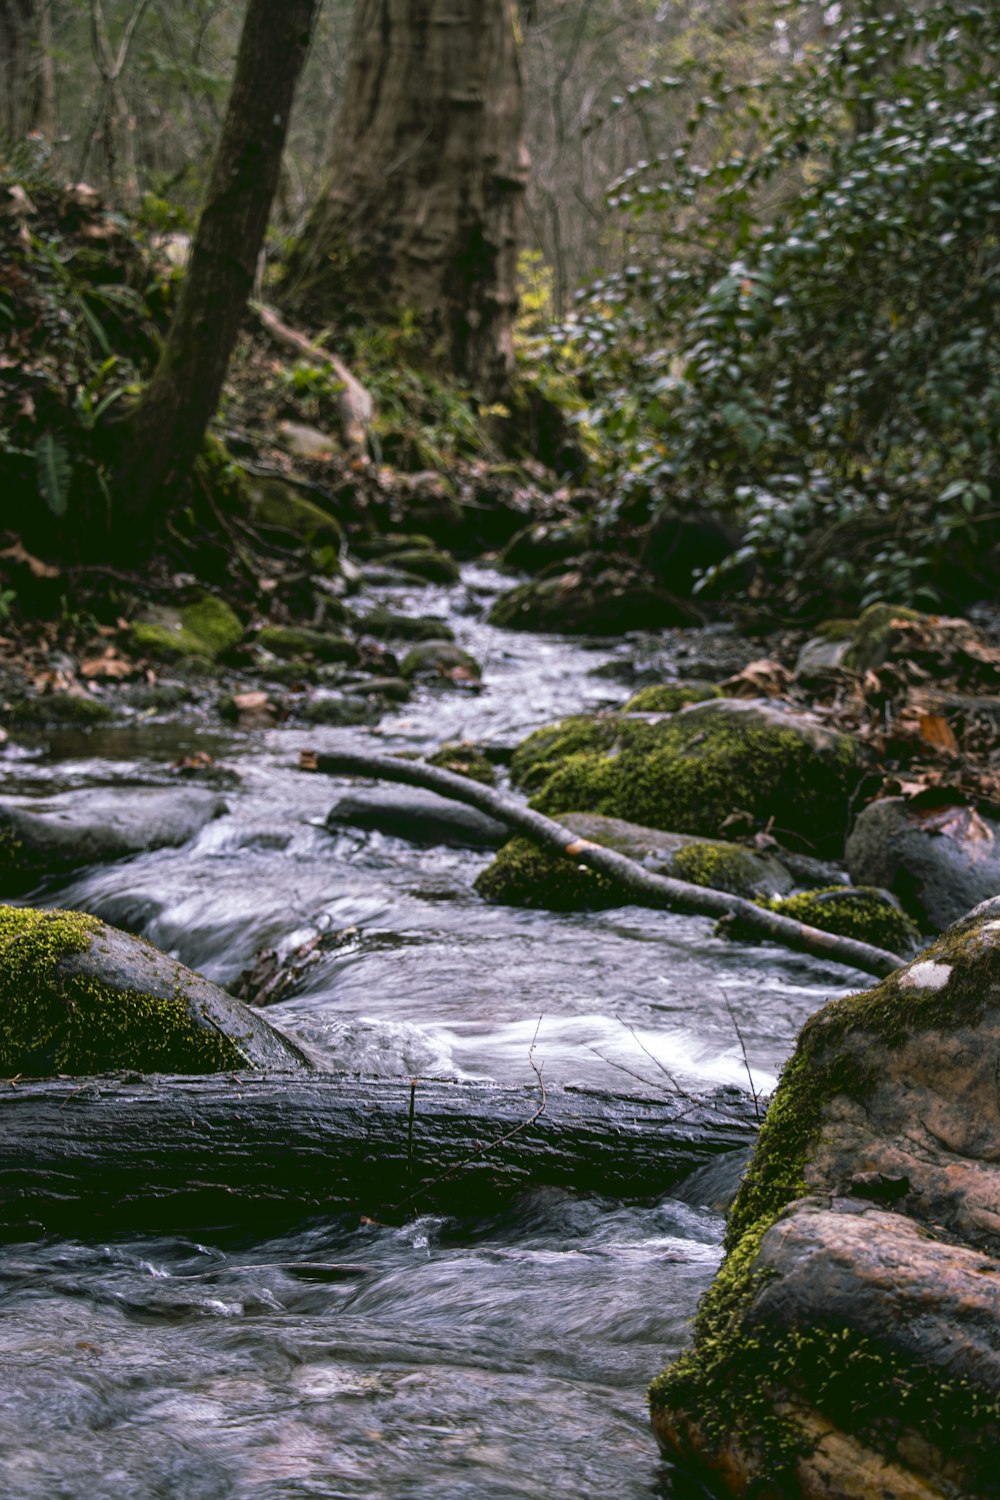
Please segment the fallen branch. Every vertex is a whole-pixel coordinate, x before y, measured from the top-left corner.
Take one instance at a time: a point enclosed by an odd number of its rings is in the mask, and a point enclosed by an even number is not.
[[[720,918],[738,916],[742,927],[789,948],[885,978],[906,961],[902,957],[858,940],[826,932],[773,912],[743,898],[654,873],[616,851],[581,838],[557,822],[502,793],[454,773],[421,763],[386,755],[341,751],[330,753],[304,752],[300,760],[301,769],[329,774],[353,774],[423,787],[480,809],[513,830],[525,834],[545,850],[574,860],[613,880],[640,903],[683,913]]]
[[[732,1087],[706,1096],[644,1098],[536,1085],[520,1087],[406,1078],[360,1079],[331,1075],[214,1075],[210,1076],[23,1080],[0,1085],[0,1223],[5,1236],[97,1226],[186,1229],[213,1225],[254,1224],[349,1209],[378,1218],[433,1209],[459,1213],[493,1212],[502,1200],[531,1186],[547,1185],[635,1200],[657,1197],[717,1155],[749,1145],[757,1133],[752,1102]]]
[[[317,349],[307,337],[286,325],[274,310],[259,302],[250,302],[247,306],[273,341],[296,355],[298,359],[319,368],[330,367],[343,387],[339,394],[338,409],[343,437],[350,447],[362,451],[366,448],[368,431],[374,415],[374,402],[368,390],[353,374],[339,357],[329,351]]]

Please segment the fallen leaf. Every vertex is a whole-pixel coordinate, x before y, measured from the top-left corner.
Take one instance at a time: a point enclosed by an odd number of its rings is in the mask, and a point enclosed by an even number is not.
[[[270,701],[266,692],[256,690],[233,695],[232,702],[239,712],[255,712],[267,709],[273,710],[274,706]]]
[[[942,715],[922,713],[919,720],[920,736],[926,743],[955,754],[959,753],[959,745],[955,735],[946,719]]]
[[[763,696],[770,698],[781,698],[789,692],[793,684],[793,674],[779,662],[770,658],[762,658],[750,663],[741,671],[725,681],[722,686],[729,696],[748,698]]]

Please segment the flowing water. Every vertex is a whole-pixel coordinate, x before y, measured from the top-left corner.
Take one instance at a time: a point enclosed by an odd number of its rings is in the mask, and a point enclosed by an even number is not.
[[[693,1496],[702,1491],[658,1460],[644,1408],[647,1381],[686,1342],[689,1320],[718,1263],[723,1219],[709,1207],[672,1198],[642,1208],[539,1189],[486,1223],[423,1216],[398,1229],[336,1218],[277,1234],[263,1221],[252,1241],[220,1233],[200,1243],[182,1238],[52,1239],[0,1249],[0,1494],[7,1500],[183,1500],[384,1497],[388,1500]],[[149,719],[97,735],[53,734],[35,745],[9,747],[0,763],[5,790],[40,791],[131,781],[166,782],[176,756],[205,748],[240,777],[226,795],[229,810],[188,845],[88,871],[44,892],[45,903],[82,908],[144,935],[222,984],[230,984],[265,945],[285,952],[319,932],[339,935],[310,970],[304,990],[269,1014],[340,1068],[371,1073],[532,1081],[530,1045],[548,1083],[584,1082],[627,1092],[733,1083],[769,1089],[803,1019],[852,977],[803,956],[719,941],[707,921],[631,907],[601,914],[557,915],[485,906],[470,887],[488,857],[465,850],[422,849],[378,833],[327,832],[321,824],[340,784],[296,770],[299,750],[352,743],[382,750],[422,750],[456,738],[503,746],[564,713],[622,703],[637,675],[669,675],[699,652],[729,650],[727,640],[664,635],[600,645],[495,631],[481,622],[485,603],[503,581],[484,569],[467,569],[459,589],[382,590],[392,608],[445,615],[484,668],[483,692],[426,689],[376,729],[279,729],[226,736],[194,713],[184,726]]]

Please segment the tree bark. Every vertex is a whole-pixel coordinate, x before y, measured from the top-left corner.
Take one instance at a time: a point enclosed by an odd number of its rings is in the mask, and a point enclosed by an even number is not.
[[[585,865],[617,882],[641,904],[716,918],[739,917],[741,924],[763,939],[769,939],[790,948],[885,978],[906,961],[900,956],[858,940],[832,934],[771,911],[741,897],[656,874],[622,854],[589,841],[511,797],[446,770],[385,755],[340,751],[331,753],[304,752],[300,761],[303,770],[375,777],[426,788],[475,807],[536,841],[543,849]]]
[[[134,552],[135,544],[148,539],[157,518],[157,501],[192,465],[218,403],[231,354],[250,292],[278,177],[296,83],[307,52],[319,0],[250,0],[241,36],[235,79],[214,169],[192,249],[190,265],[164,351],[150,383],[116,435],[119,444],[114,476],[116,516],[129,525],[124,545]]]
[[[311,323],[397,320],[408,311],[418,316],[426,350],[439,346],[447,367],[491,398],[503,393],[512,372],[517,263],[527,171],[521,79],[514,0],[356,0],[346,90],[335,133],[335,157],[326,186],[291,257],[282,301],[286,307]]]
[[[44,0],[0,0],[0,139],[16,145],[32,131],[44,129],[52,124],[48,119],[45,57],[42,48],[42,36]]]
[[[431,1080],[215,1075],[201,1078],[167,1077],[29,1080],[3,1085],[0,1094],[0,1206],[6,1235],[97,1226],[193,1228],[346,1210],[399,1218],[431,1208],[463,1213],[489,1211],[520,1190],[542,1183],[637,1200],[656,1197],[713,1156],[751,1144],[757,1128],[755,1102],[733,1088],[698,1097],[676,1094],[653,1100],[578,1090]]]

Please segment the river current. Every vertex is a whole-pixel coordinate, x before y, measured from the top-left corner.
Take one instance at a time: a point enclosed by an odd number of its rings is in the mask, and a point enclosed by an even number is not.
[[[335,1218],[277,1233],[264,1221],[252,1240],[221,1232],[202,1240],[156,1237],[49,1239],[0,1247],[0,1495],[11,1500],[290,1500],[294,1497],[461,1500],[634,1500],[704,1493],[658,1459],[645,1410],[646,1383],[686,1343],[691,1316],[719,1261],[723,1218],[694,1193],[639,1207],[540,1189],[486,1222],[422,1216],[398,1228]],[[485,670],[482,692],[425,688],[375,729],[287,728],[227,734],[195,714],[182,726],[153,718],[90,735],[61,732],[7,746],[0,762],[4,790],[26,792],[140,781],[167,783],[177,756],[206,749],[240,778],[225,794],[229,810],[188,845],[89,870],[34,899],[89,911],[137,932],[222,984],[231,984],[263,946],[285,952],[321,931],[340,935],[310,970],[304,990],[268,1014],[343,1070],[532,1083],[530,1047],[549,1084],[585,1083],[631,1093],[728,1083],[768,1091],[805,1017],[850,984],[851,974],[776,948],[742,946],[714,938],[709,921],[631,907],[599,914],[559,915],[486,906],[470,887],[489,856],[461,850],[419,848],[379,833],[327,832],[321,822],[343,784],[297,771],[298,751],[354,743],[381,750],[427,750],[452,739],[506,747],[563,713],[621,705],[636,683],[690,671],[700,650],[728,650],[726,638],[665,633],[600,644],[496,631],[482,622],[488,599],[508,581],[483,568],[466,568],[459,588],[382,588],[379,598],[399,611],[443,614]]]

